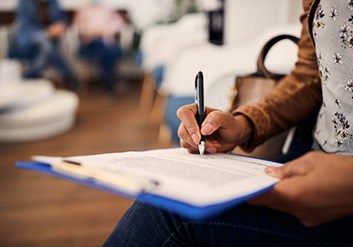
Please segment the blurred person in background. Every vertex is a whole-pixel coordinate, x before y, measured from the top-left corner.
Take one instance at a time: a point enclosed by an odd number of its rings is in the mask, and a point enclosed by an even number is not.
[[[122,49],[120,45],[120,36],[122,31],[127,24],[122,15],[112,10],[97,0],[93,0],[90,4],[79,10],[75,15],[73,25],[77,32],[78,33],[80,42],[79,55],[83,58],[91,59],[98,64],[100,71],[100,78],[103,84],[104,90],[107,95],[114,96],[119,85],[115,85],[115,82],[118,81],[118,76],[115,72],[116,65],[122,56]]]
[[[29,65],[23,76],[26,78],[37,78],[41,77],[44,70],[49,64],[58,69],[62,77],[67,88],[76,91],[78,88],[78,81],[76,75],[62,53],[60,46],[60,40],[65,33],[66,27],[66,22],[65,15],[57,0],[19,0],[16,12],[18,28],[17,30],[14,44],[9,44],[13,46],[10,52],[10,57],[23,58],[29,61]]]

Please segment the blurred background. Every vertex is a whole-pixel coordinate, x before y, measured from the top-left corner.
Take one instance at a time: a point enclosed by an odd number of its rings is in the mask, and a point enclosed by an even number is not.
[[[15,161],[29,161],[32,155],[67,156],[173,147],[178,146],[177,128],[180,123],[174,112],[183,104],[193,103],[194,77],[199,70],[204,71],[206,100],[207,105],[227,110],[235,76],[256,71],[256,59],[261,46],[273,35],[287,33],[299,36],[300,32],[299,18],[301,1],[295,0],[132,0],[0,0],[0,246],[101,246],[121,217],[133,201],[37,173],[16,168]],[[283,40],[269,55],[266,64],[272,71],[286,73],[292,68],[296,58],[296,46]]]

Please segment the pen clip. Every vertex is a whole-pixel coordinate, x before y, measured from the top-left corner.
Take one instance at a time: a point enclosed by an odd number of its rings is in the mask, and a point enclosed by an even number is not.
[[[205,114],[204,94],[204,88],[203,77],[203,73],[200,71],[199,71],[195,79],[195,102],[197,105],[198,114],[202,114],[201,115]]]

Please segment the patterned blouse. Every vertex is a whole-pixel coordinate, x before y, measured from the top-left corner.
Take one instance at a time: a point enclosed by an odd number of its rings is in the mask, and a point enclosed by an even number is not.
[[[325,0],[320,2],[317,8],[313,22],[313,35],[316,46],[316,51],[322,85],[323,101],[318,118],[316,129],[314,135],[317,142],[325,152],[353,154],[353,51],[353,0]]]

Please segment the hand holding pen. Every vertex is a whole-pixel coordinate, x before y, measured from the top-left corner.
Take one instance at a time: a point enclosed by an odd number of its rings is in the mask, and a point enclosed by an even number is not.
[[[190,152],[204,154],[205,152],[209,153],[224,152],[230,151],[240,144],[249,140],[252,134],[252,126],[247,118],[242,115],[233,116],[230,112],[208,107],[205,107],[204,94],[204,78],[202,72],[199,72],[196,77],[195,82],[195,104],[186,105],[179,108],[177,112],[177,116],[181,121],[178,131],[178,135],[180,138],[180,145],[185,148]]]

